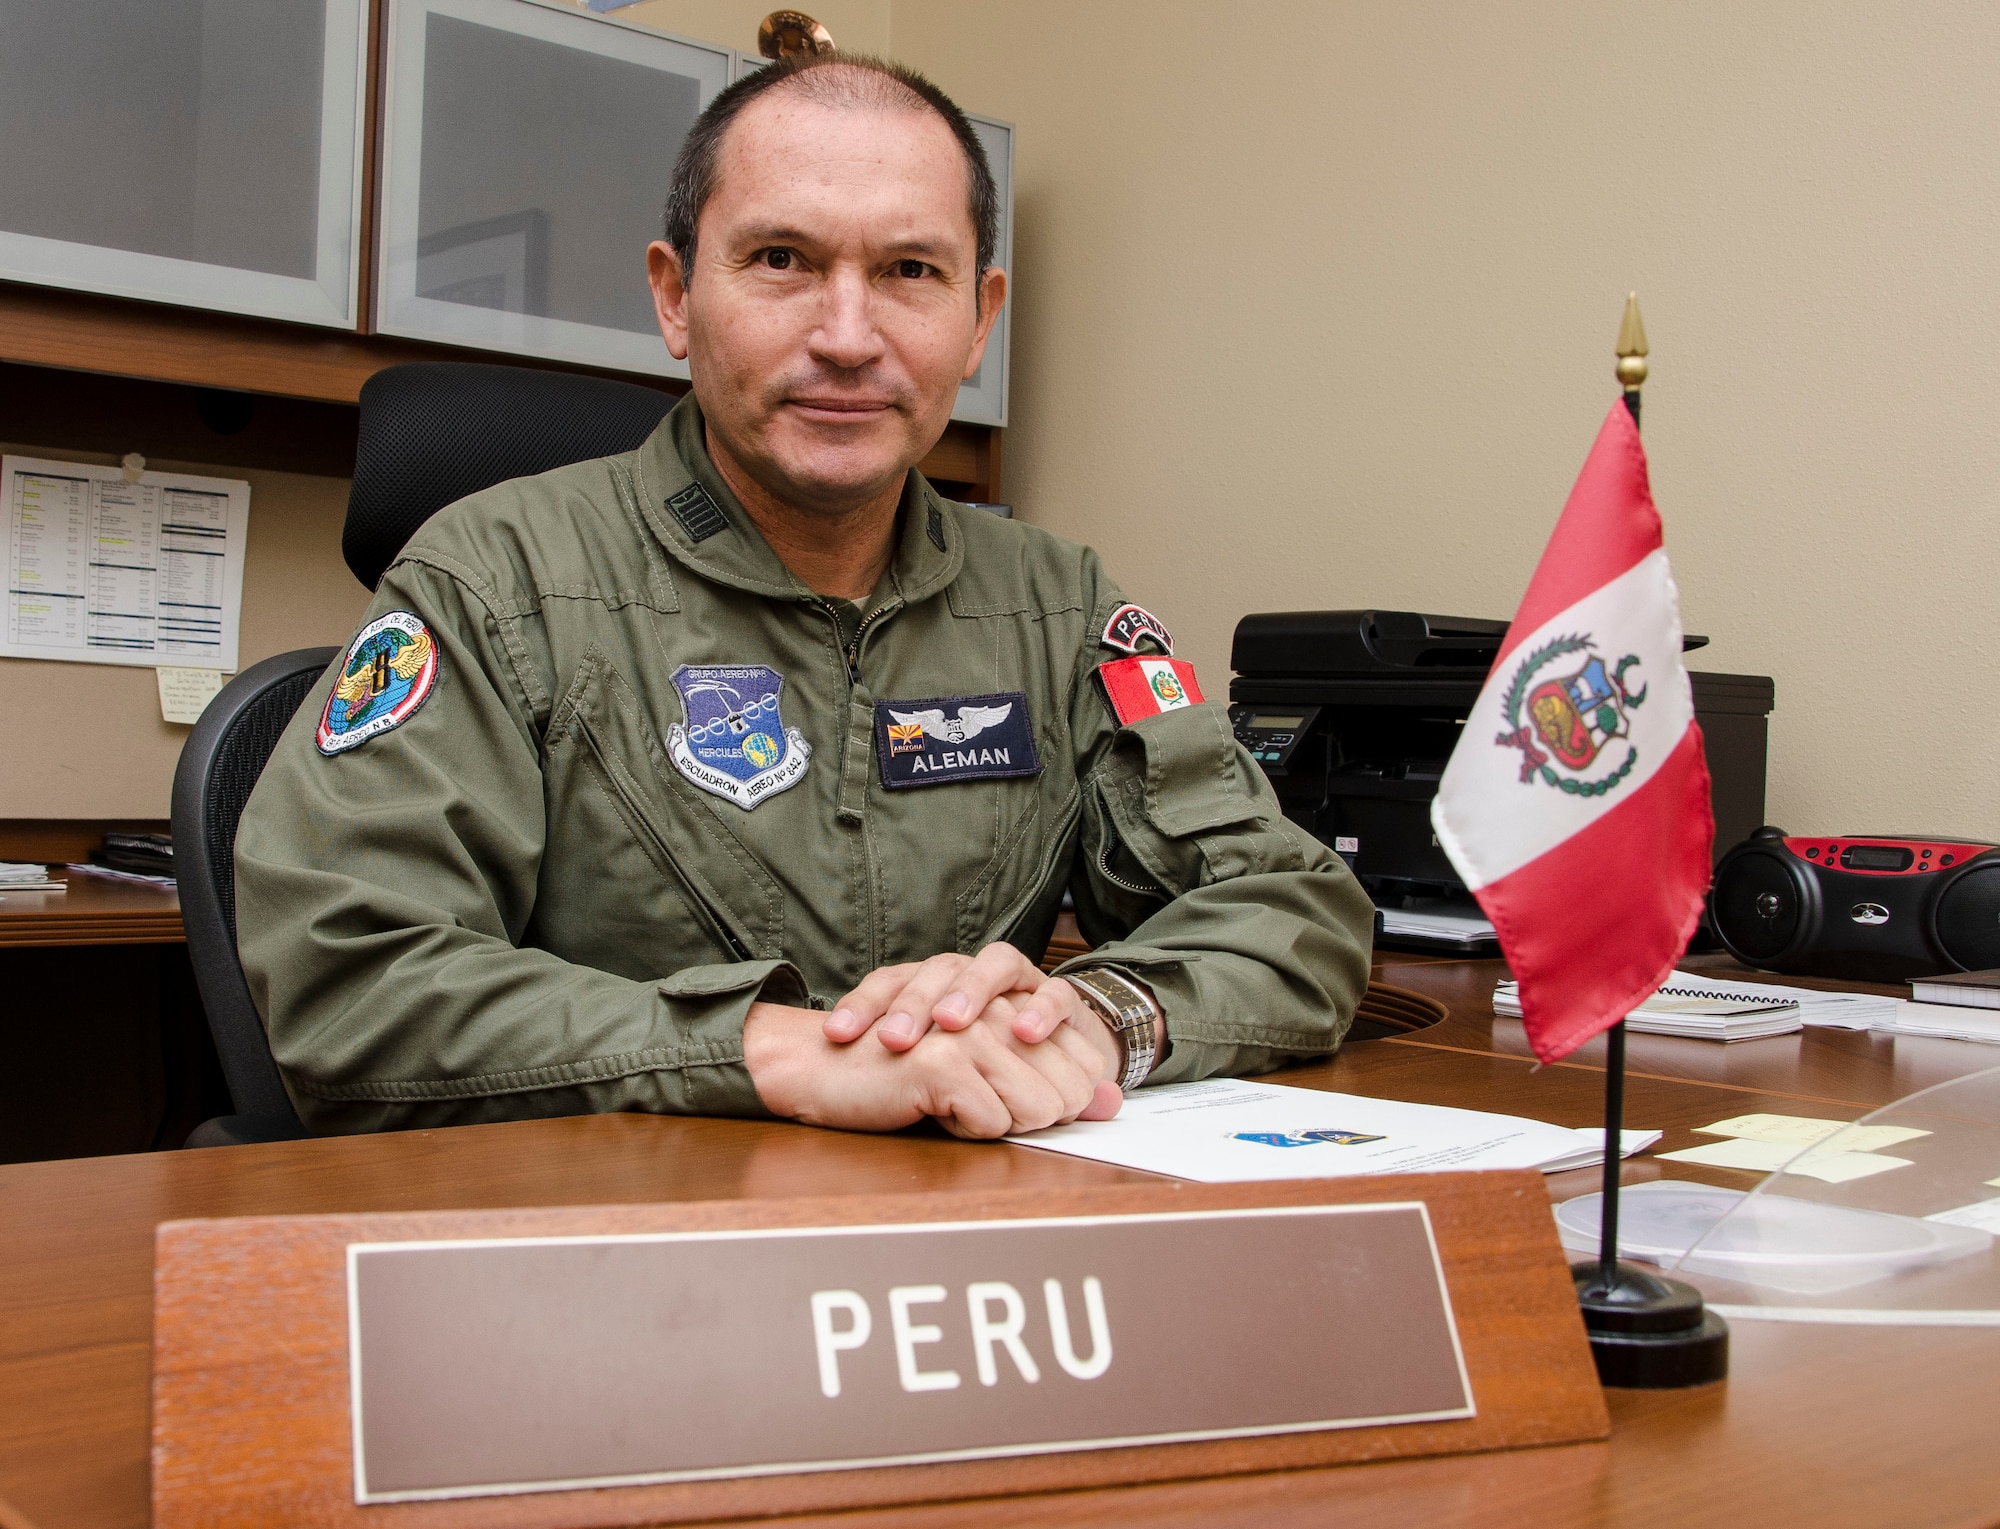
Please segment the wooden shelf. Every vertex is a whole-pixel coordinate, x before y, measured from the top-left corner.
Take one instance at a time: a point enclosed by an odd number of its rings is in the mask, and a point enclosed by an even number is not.
[[[407,340],[0,282],[0,361],[353,407],[367,378],[386,366],[419,361],[465,361],[528,366],[608,377],[680,395],[687,385],[676,380]],[[920,469],[947,492],[973,500],[993,501],[999,494],[1000,432],[992,427],[953,422]]]

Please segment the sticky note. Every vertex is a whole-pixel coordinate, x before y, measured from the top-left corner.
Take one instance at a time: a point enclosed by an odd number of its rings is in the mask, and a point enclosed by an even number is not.
[[[1926,1216],[1927,1220],[1972,1228],[1993,1233],[2000,1233],[2000,1197]]]
[[[1787,1173],[1812,1177],[1833,1184],[1843,1183],[1899,1168],[1912,1165],[1910,1160],[1873,1152],[1835,1152],[1822,1155],[1810,1154],[1786,1169]]]
[[[1838,1136],[1838,1148],[1843,1151],[1871,1152],[1932,1134],[1926,1130],[1891,1126],[1854,1126],[1842,1121],[1771,1114],[1750,1114],[1721,1121],[1706,1127],[1695,1128],[1697,1133],[1805,1147]]]
[[[167,723],[191,725],[197,721],[205,708],[227,681],[228,675],[222,670],[185,667],[158,667],[156,673],[162,716]]]
[[[1659,1155],[1665,1159],[1766,1173],[1782,1170],[1837,1184],[1910,1165],[1910,1160],[1869,1152],[1845,1151],[1807,1151],[1802,1154],[1798,1143],[1764,1141],[1751,1138],[1735,1138]]]

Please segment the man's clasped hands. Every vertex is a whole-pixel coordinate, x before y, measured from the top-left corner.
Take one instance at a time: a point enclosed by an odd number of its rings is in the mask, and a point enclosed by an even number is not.
[[[1047,976],[1015,946],[995,942],[975,956],[951,953],[875,970],[828,1013],[764,1002],[753,1004],[744,1025],[744,1060],[763,1103],[779,1116],[825,1126],[874,1131],[897,1129],[929,1116],[961,1138],[993,1138],[1081,1119],[1110,1119],[1120,1107],[1118,1039],[1068,982]]]

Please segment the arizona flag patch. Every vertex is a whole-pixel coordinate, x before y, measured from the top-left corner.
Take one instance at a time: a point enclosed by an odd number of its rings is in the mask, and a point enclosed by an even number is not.
[[[1186,661],[1168,658],[1133,657],[1100,664],[1097,673],[1120,724],[1128,726],[1146,717],[1203,703],[1204,699],[1197,682],[1193,665]]]

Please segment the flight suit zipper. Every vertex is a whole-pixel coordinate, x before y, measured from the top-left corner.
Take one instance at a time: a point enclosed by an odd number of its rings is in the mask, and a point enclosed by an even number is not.
[[[854,869],[859,917],[866,934],[861,944],[870,971],[883,963],[884,944],[881,910],[880,864],[867,821],[868,766],[872,759],[872,703],[860,673],[860,651],[866,634],[878,620],[901,608],[899,602],[879,607],[862,618],[842,650],[838,645],[841,626],[838,615],[828,601],[815,602],[834,627],[837,647],[846,665],[849,688],[841,747],[837,816],[857,831]]]

